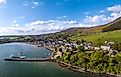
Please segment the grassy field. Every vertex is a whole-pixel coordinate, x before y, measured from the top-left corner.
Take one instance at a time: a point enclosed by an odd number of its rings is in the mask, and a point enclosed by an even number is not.
[[[90,41],[94,43],[101,43],[107,40],[107,41],[111,41],[119,43],[121,43],[121,30],[118,30],[114,31],[102,33],[91,34],[89,35],[81,36],[81,34],[76,35],[70,38],[73,40],[79,40],[83,39],[87,41]]]

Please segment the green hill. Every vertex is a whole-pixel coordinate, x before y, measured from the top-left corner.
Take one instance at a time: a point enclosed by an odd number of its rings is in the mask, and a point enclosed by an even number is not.
[[[83,40],[89,41],[100,44],[101,43],[107,40],[108,41],[113,41],[119,43],[121,43],[121,30],[118,30],[109,32],[99,33],[93,34],[82,36],[79,34],[75,36],[69,38],[74,41],[75,40],[80,40],[85,39]]]
[[[119,30],[121,29],[121,17],[119,17],[119,18],[105,25],[106,27],[105,26],[102,30],[102,32],[106,32],[110,31]]]
[[[92,27],[94,28],[90,28],[86,31],[90,32],[90,34],[87,34],[82,36],[82,34],[78,34],[71,37],[69,38],[72,40],[79,40],[83,39],[87,41],[92,41],[90,42],[98,43],[98,44],[103,42],[107,40],[108,41],[113,41],[119,43],[121,43],[121,17],[109,23],[102,26]]]

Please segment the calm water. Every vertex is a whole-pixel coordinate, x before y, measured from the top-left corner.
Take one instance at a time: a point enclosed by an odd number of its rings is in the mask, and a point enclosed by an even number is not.
[[[22,53],[26,55],[26,57],[46,57],[50,56],[47,54],[51,53],[51,51],[47,49],[43,48],[38,48],[37,46],[23,43],[6,43],[8,44],[4,44],[0,45],[0,77],[90,77],[92,76],[87,76],[89,75],[79,73],[73,72],[67,69],[65,69],[61,67],[54,63],[48,62],[6,62],[3,60],[4,58],[10,56],[8,55],[12,54],[16,55],[21,52],[24,52]]]

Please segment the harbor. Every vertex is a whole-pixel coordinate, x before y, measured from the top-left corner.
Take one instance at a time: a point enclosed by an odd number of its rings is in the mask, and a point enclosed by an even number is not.
[[[54,58],[53,57],[54,52],[48,53],[50,54],[44,53],[50,57],[38,57],[40,58],[36,57],[30,57],[32,58],[28,57],[30,58],[26,57],[26,55],[25,55],[21,52],[19,53],[17,54],[19,55],[16,55],[10,54],[9,57],[4,58],[4,61],[20,61],[33,62],[37,62],[46,61],[50,61]],[[51,51],[52,51],[52,50],[51,49]]]

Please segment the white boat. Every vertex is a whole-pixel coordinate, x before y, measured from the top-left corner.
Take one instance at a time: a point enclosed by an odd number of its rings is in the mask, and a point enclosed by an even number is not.
[[[26,57],[24,54],[23,56],[21,51],[21,54],[17,55],[19,56],[16,56],[12,54],[8,57],[10,58],[16,58],[25,59]]]

